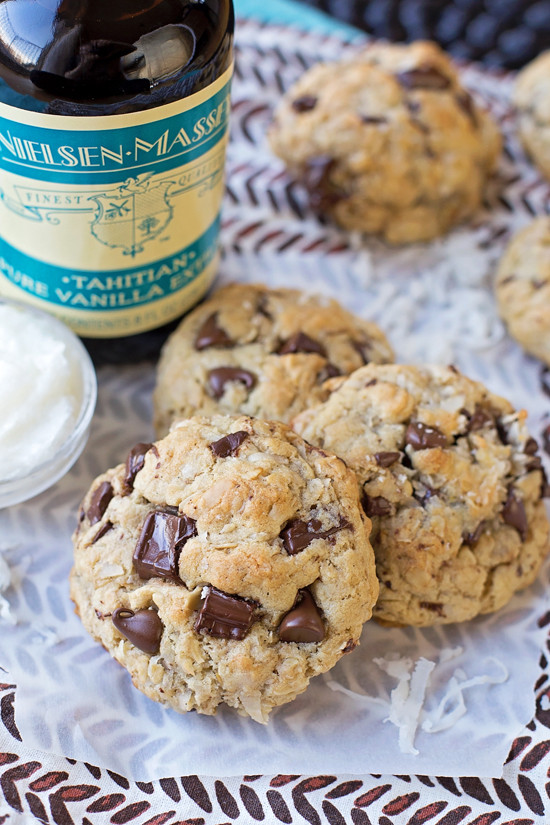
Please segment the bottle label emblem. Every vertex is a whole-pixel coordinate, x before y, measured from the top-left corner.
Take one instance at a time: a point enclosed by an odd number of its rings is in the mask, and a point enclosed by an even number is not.
[[[45,115],[0,104],[0,294],[40,305],[56,314],[83,336],[110,337],[133,334],[159,326],[181,315],[205,293],[215,273],[228,125],[231,69],[206,89],[174,103],[136,113],[87,118]]]

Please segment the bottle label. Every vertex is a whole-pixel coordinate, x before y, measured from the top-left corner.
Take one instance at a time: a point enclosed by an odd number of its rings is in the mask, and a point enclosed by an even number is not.
[[[202,297],[215,275],[228,126],[231,68],[208,87],[182,100],[140,112],[99,117],[67,117],[30,112],[0,103],[0,294],[35,304],[56,314],[79,334],[90,337],[117,337],[153,329],[179,316]]]

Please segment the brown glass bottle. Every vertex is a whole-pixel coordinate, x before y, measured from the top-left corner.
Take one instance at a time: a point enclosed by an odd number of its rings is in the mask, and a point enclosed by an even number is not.
[[[208,192],[220,190],[220,148],[225,140],[234,20],[232,0],[0,0],[0,293],[33,302],[59,315],[80,334],[97,362],[124,362],[153,357],[179,317],[208,287],[194,284],[192,273],[201,272],[198,260],[211,262],[210,248],[216,237],[216,228],[196,218],[197,208],[216,209],[217,200]],[[177,235],[188,223],[187,216],[203,233],[197,242],[177,248]],[[118,260],[95,277],[89,251]],[[82,232],[81,276],[70,264]],[[170,293],[183,284],[192,295],[184,302]],[[88,319],[96,312],[102,313],[97,333]],[[136,309],[130,321],[127,308],[134,300]],[[140,120],[134,131],[133,112]],[[44,284],[51,270],[52,285]]]

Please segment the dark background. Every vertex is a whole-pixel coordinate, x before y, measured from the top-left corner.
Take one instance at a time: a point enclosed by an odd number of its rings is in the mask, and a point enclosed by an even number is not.
[[[408,41],[418,39],[434,39],[457,58],[481,61],[487,65],[517,70],[546,49],[550,49],[550,0],[300,0],[305,3],[376,36],[396,41]]]

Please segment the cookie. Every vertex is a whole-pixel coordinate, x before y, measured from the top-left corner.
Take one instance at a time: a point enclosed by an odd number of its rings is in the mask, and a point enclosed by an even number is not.
[[[495,291],[499,313],[506,324],[510,334],[526,351],[550,365],[550,217],[540,217],[516,234],[511,241],[500,260],[495,281]]]
[[[487,177],[494,171],[501,148],[501,138],[496,126],[461,85],[455,68],[444,52],[434,43],[418,42],[408,45],[385,44],[369,46],[352,59],[331,64],[319,64],[308,70],[286,94],[275,113],[268,139],[274,152],[285,162],[292,174],[306,185],[313,208],[330,216],[345,229],[378,235],[393,244],[430,240],[446,232],[449,228],[471,216],[479,207]]]
[[[284,421],[327,396],[323,383],[330,377],[348,373],[370,361],[384,362],[393,360],[393,353],[384,335],[376,325],[352,315],[335,301],[321,296],[312,296],[293,289],[269,289],[260,285],[233,284],[216,291],[211,298],[188,315],[166,343],[159,362],[154,400],[156,432],[164,436],[173,421],[195,414],[238,413]]]
[[[287,702],[306,689],[310,678],[329,669],[358,643],[363,623],[369,618],[379,590],[369,538],[370,522],[361,509],[355,476],[341,460],[307,444],[284,424],[241,417],[217,416],[210,419],[198,417],[181,422],[167,437],[153,444],[137,444],[124,463],[97,478],[84,498],[79,525],[74,535],[75,564],[71,576],[71,594],[85,628],[131,673],[135,686],[151,698],[182,712],[193,709],[211,715],[222,702],[263,723],[272,708]]]
[[[384,623],[420,626],[462,621],[501,608],[515,592],[533,581],[548,550],[548,522],[542,497],[546,484],[535,440],[528,435],[525,411],[515,411],[511,404],[451,368],[390,365],[368,365],[342,380],[326,402],[297,416],[293,427],[310,442],[340,455],[356,473],[360,482],[364,509],[373,522],[372,540],[380,585],[380,596],[373,615]]]
[[[513,93],[513,101],[516,106],[518,129],[521,140],[526,151],[543,174],[550,179],[550,50],[540,55],[519,73]]]

